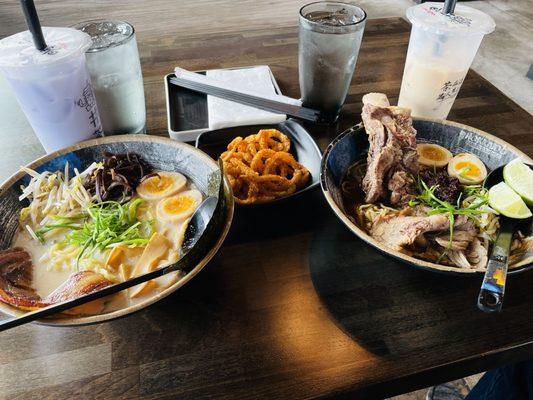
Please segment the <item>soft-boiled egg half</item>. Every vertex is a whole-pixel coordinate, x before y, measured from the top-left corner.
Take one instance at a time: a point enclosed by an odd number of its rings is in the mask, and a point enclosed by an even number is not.
[[[421,143],[417,145],[418,160],[420,164],[431,167],[445,167],[453,157],[452,153],[447,149],[441,146],[435,144],[425,143]]]
[[[200,204],[202,200],[202,194],[197,190],[188,190],[164,199],[159,202],[157,206],[157,215],[159,219],[168,222],[175,222],[189,218]]]
[[[476,184],[480,184],[487,177],[487,171],[485,166],[481,160],[475,155],[468,153],[461,153],[454,156],[450,161],[448,165],[448,173],[450,176],[458,178],[461,183],[469,185]]]
[[[156,172],[158,174],[146,179],[137,186],[137,192],[140,197],[146,200],[156,200],[164,198],[174,194],[178,192],[184,188],[186,184],[186,178],[182,174],[175,172]]]

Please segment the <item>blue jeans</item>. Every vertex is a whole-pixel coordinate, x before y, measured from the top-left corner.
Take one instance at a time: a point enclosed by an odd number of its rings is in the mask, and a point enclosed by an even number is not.
[[[533,359],[515,364],[508,365],[486,372],[483,376],[464,400],[533,400]]]

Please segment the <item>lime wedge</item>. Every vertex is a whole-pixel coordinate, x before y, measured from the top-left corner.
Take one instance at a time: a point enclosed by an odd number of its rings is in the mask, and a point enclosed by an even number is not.
[[[526,165],[517,158],[506,165],[503,170],[504,181],[516,192],[521,196],[528,205],[533,206],[533,171]]]
[[[520,196],[504,182],[500,182],[500,183],[490,188],[489,193],[489,205],[501,214],[510,218],[523,219],[533,216],[531,212]]]

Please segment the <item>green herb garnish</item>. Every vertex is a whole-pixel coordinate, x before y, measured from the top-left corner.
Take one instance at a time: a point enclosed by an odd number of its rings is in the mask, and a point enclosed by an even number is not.
[[[472,180],[471,178],[466,175],[472,168],[468,166],[465,167],[464,167],[458,172],[458,176],[466,180]]]
[[[438,185],[430,187],[419,177],[417,181],[417,189],[419,193],[415,200],[409,202],[410,207],[420,204],[430,208],[429,215],[442,214],[448,218],[450,226],[449,231],[449,245],[439,257],[437,263],[443,259],[451,248],[453,239],[453,231],[456,215],[463,215],[474,220],[476,216],[485,212],[479,208],[488,203],[488,194],[479,185],[463,186],[463,192],[459,196],[456,204],[452,204],[446,201],[439,199],[435,194]],[[462,203],[463,194],[467,197],[475,196],[476,200],[470,204],[464,207]]]
[[[151,221],[139,221],[137,217],[139,206],[145,201],[141,199],[136,199],[122,204],[115,201],[108,201],[96,204],[90,206],[85,213],[71,217],[55,217],[56,223],[46,224],[36,232],[37,237],[44,242],[44,236],[47,232],[57,229],[66,229],[71,230],[63,240],[68,244],[76,245],[82,248],[77,258],[77,268],[81,259],[90,255],[97,249],[104,250],[120,245],[135,246],[142,246],[147,244],[152,233]]]

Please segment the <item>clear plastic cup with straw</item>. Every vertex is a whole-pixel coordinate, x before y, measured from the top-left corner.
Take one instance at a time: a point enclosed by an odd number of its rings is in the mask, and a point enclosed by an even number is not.
[[[411,108],[413,116],[441,119],[446,119],[484,36],[494,30],[495,24],[492,18],[481,11],[458,4],[453,12],[446,14],[442,14],[443,4],[430,2],[411,7],[407,11],[407,16],[412,24],[412,28],[402,82],[398,106]]]
[[[71,28],[41,28],[32,1],[21,3],[30,6],[30,14],[24,9],[30,30],[21,32],[0,40],[0,68],[31,125],[46,151],[50,152],[75,143],[102,135],[102,129],[90,77],[86,67],[85,52],[91,45],[91,38],[86,34]]]

